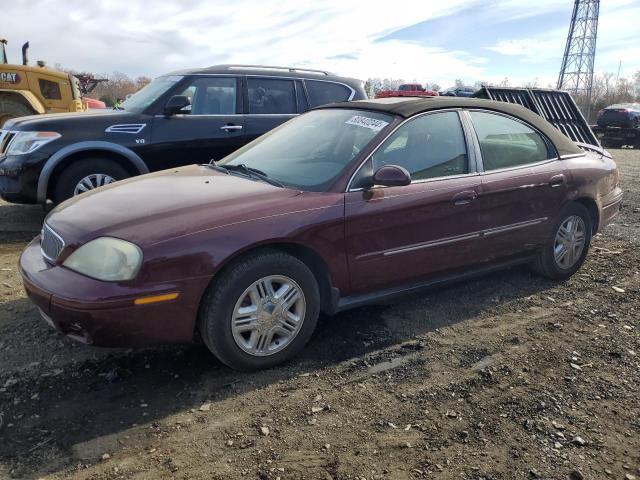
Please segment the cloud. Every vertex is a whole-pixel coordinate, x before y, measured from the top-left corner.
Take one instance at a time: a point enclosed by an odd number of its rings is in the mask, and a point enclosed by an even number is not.
[[[304,2],[297,0],[233,0],[163,0],[145,1],[113,0],[97,2],[82,0],[11,0],[2,4],[3,33],[10,42],[9,54],[14,61],[19,61],[21,43],[30,39],[33,60],[44,59],[50,66],[58,63],[67,68],[98,73],[123,72],[133,76],[142,75],[156,76],[174,70],[226,63],[238,63],[316,67],[363,79],[376,76],[436,82],[446,87],[458,77],[467,81],[509,78],[554,77],[558,67],[571,8],[564,0],[511,0],[505,1],[453,0],[436,9],[421,1],[406,0],[401,6],[386,3],[331,0]],[[632,26],[640,16],[638,0],[609,0],[601,6],[602,17],[599,45],[613,50],[602,57],[609,63],[612,52],[630,48],[628,42],[615,47],[615,41],[622,42],[617,21],[637,40],[637,31]],[[435,43],[421,30],[412,38],[394,37],[394,33],[430,22],[456,41]],[[566,26],[558,30],[559,20],[552,26],[539,19],[566,15]],[[457,14],[464,11],[469,18],[461,27]],[[535,63],[538,69],[527,70],[526,65]],[[515,28],[528,25],[526,32]],[[550,58],[549,65],[539,63]]]

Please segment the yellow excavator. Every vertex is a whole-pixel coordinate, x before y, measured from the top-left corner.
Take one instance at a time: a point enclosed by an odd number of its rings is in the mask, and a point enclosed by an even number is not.
[[[29,66],[28,57],[29,42],[25,43],[22,48],[22,65],[8,63],[6,51],[7,40],[0,39],[0,127],[11,118],[29,115],[66,112],[78,112],[86,110],[86,104],[83,102],[78,78],[70,74],[46,68],[45,63],[38,60],[37,66]]]

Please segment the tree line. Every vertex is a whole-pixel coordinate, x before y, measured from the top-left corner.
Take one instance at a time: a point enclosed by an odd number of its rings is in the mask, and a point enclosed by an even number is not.
[[[622,103],[640,103],[640,69],[631,78],[619,77],[615,74],[608,72],[595,75],[593,82],[591,99],[588,105],[585,97],[577,96],[574,99],[589,123],[595,123],[597,116],[597,112],[610,105]],[[403,79],[391,78],[369,78],[365,83],[365,90],[369,98],[374,98],[378,92],[386,90],[396,90],[402,83],[420,83],[415,80],[407,82]],[[495,83],[478,80],[471,85],[478,89],[484,86],[493,86],[508,87],[513,86],[508,78],[504,78],[501,82]],[[520,86],[527,88],[534,88],[538,87],[554,89],[556,85],[549,85],[545,86],[539,85],[537,79]],[[426,82],[422,84],[428,89],[438,91],[442,90],[441,86],[436,83]],[[463,86],[464,82],[457,78],[451,86]]]

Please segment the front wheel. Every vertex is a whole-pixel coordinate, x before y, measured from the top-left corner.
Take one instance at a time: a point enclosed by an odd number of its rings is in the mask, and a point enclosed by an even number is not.
[[[57,204],[74,196],[109,184],[129,177],[130,175],[127,170],[112,160],[101,158],[87,158],[77,160],[63,170],[56,182],[53,192],[53,202]]]
[[[555,280],[564,280],[573,275],[581,266],[584,262],[589,249],[593,226],[589,212],[584,206],[578,203],[573,203],[564,208],[556,221],[549,237],[532,266],[534,270],[542,275]]]
[[[272,367],[296,355],[308,342],[316,326],[320,309],[320,297],[318,284],[311,270],[301,261],[294,257],[279,251],[265,250],[240,260],[213,282],[204,298],[199,319],[199,330],[206,345],[223,363],[235,369],[248,371]]]

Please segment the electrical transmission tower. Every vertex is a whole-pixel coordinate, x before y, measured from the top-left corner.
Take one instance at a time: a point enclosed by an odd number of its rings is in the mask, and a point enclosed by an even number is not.
[[[576,99],[577,103],[581,104],[588,118],[590,111],[590,101],[591,97],[599,11],[600,0],[575,0],[573,12],[558,82],[558,89],[568,90]]]

